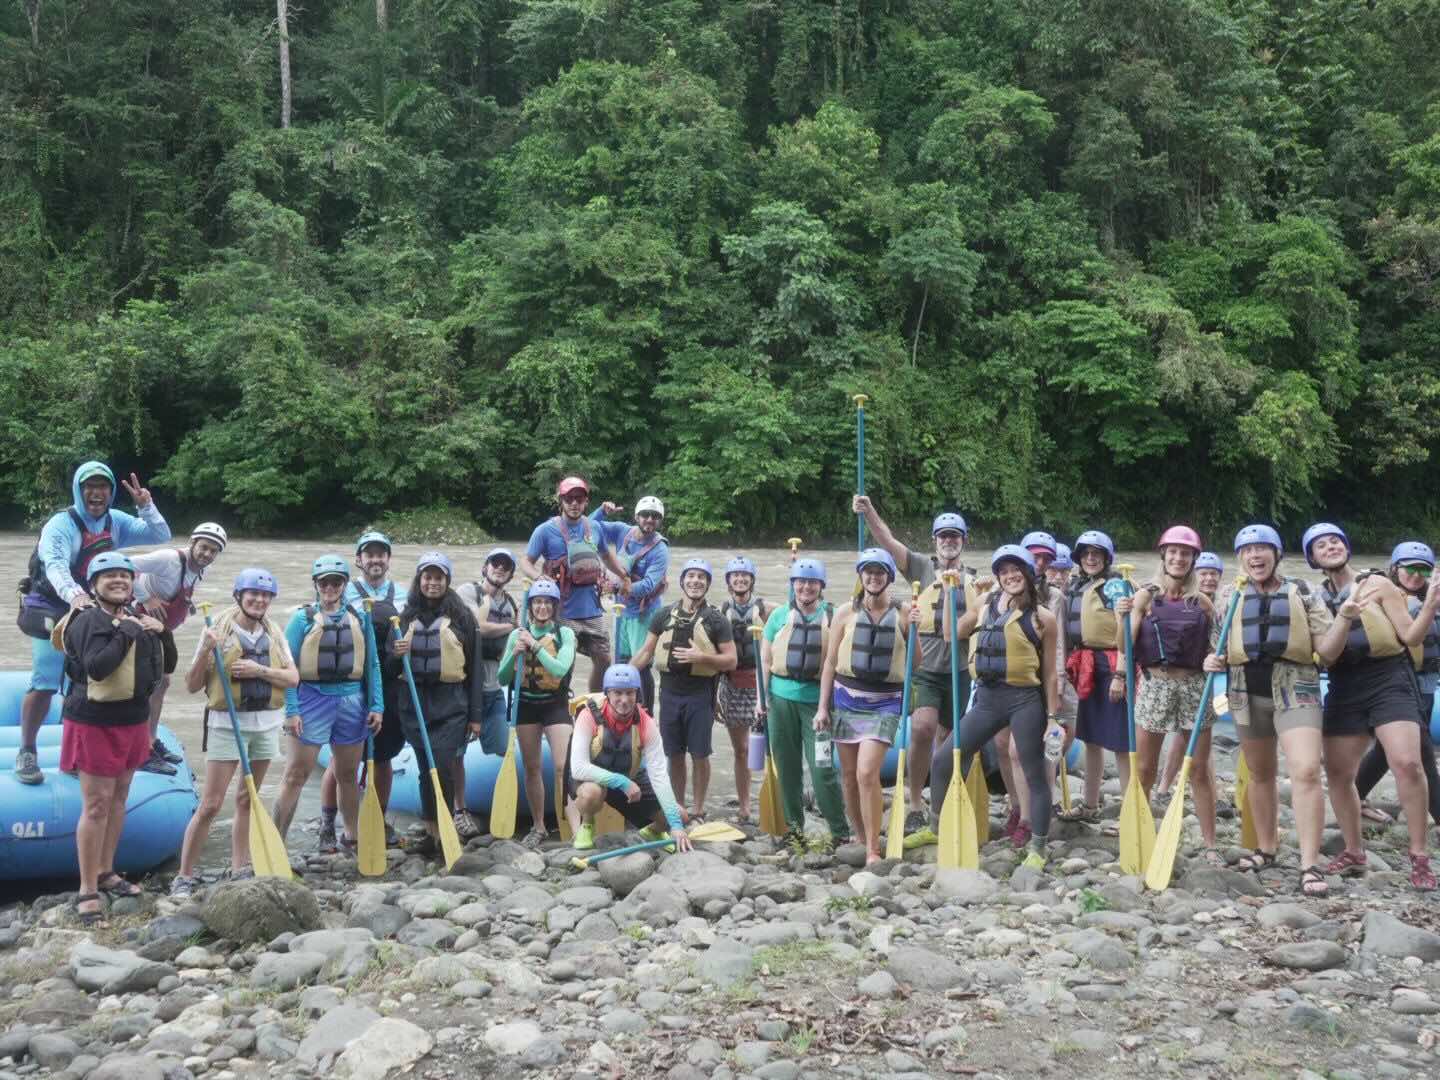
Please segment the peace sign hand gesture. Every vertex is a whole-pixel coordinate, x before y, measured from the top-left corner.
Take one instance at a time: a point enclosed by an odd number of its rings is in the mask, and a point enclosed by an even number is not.
[[[152,497],[150,491],[141,485],[136,473],[132,472],[128,481],[122,477],[120,481],[122,487],[131,498],[137,508],[142,509],[152,504]]]

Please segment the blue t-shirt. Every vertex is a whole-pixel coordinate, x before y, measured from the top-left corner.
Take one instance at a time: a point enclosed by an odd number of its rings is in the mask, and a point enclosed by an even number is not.
[[[572,526],[552,518],[535,527],[525,552],[531,560],[543,559],[547,562],[564,561],[567,554],[566,533],[571,540],[582,540],[587,529],[591,541],[602,554],[611,548],[603,530],[598,523],[583,518]],[[563,603],[562,617],[568,619],[587,619],[600,616],[602,612],[597,586],[573,587]]]

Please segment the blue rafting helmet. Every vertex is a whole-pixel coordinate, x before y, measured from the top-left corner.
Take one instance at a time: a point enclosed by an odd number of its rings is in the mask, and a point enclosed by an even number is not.
[[[727,584],[732,573],[749,573],[753,579],[758,578],[758,572],[755,564],[749,557],[741,555],[733,558],[726,565],[724,576]]]
[[[1028,550],[1034,547],[1039,547],[1050,552],[1052,556],[1058,555],[1057,543],[1054,537],[1047,532],[1037,530],[1026,533],[1019,544]]]
[[[378,544],[384,546],[387,551],[393,551],[391,541],[384,533],[377,530],[368,530],[362,534],[356,542],[355,553],[357,557],[361,554],[364,548],[371,544]]]
[[[1115,558],[1116,550],[1112,540],[1104,531],[1094,530],[1086,530],[1078,536],[1073,547],[1073,553],[1077,558],[1081,553],[1081,548],[1088,546],[1095,547],[1105,553],[1107,565]]]
[[[1071,549],[1068,545],[1056,542],[1055,556],[1051,564],[1052,569],[1064,571],[1072,570],[1074,566]]]
[[[1220,556],[1213,552],[1205,551],[1200,553],[1195,562],[1195,570],[1211,569],[1224,574],[1224,563]]]
[[[236,576],[232,592],[235,596],[244,591],[254,591],[267,593],[273,596],[278,595],[278,584],[274,576],[267,570],[257,567],[248,567],[240,571]]]
[[[1390,559],[1390,566],[1403,562],[1410,563],[1419,562],[1431,567],[1435,567],[1435,556],[1431,547],[1420,541],[1405,541],[1396,545],[1392,552]]]
[[[447,580],[453,578],[453,568],[450,558],[441,552],[432,550],[422,554],[416,563],[416,571],[417,575],[425,569],[432,568],[441,570],[446,576]]]
[[[680,578],[683,582],[684,575],[691,570],[698,570],[703,572],[709,581],[713,582],[713,572],[708,561],[702,558],[691,558],[685,562],[680,573]]]
[[[129,557],[119,552],[113,551],[107,551],[96,555],[90,562],[87,569],[87,582],[93,581],[96,576],[102,572],[118,570],[128,571],[133,578],[135,574],[135,566]]]
[[[806,557],[798,559],[791,565],[789,576],[790,581],[809,579],[807,580],[817,580],[823,587],[828,584],[826,569],[824,565],[820,560]]]
[[[895,581],[898,575],[896,564],[889,552],[881,548],[873,547],[863,550],[857,558],[855,565],[857,574],[861,573],[866,566],[877,565],[884,569],[891,583]]]
[[[1237,554],[1245,546],[1251,544],[1268,544],[1276,550],[1277,561],[1283,554],[1283,543],[1279,534],[1273,527],[1263,524],[1250,524],[1243,527],[1237,532],[1234,542],[1234,549]]]
[[[312,581],[317,581],[323,577],[338,576],[343,578],[348,582],[350,575],[349,565],[343,558],[337,555],[330,554],[319,557],[312,564]]]
[[[526,604],[527,610],[530,601],[537,598],[548,598],[554,600],[558,605],[561,600],[561,593],[558,583],[548,577],[541,577],[531,584],[526,595]]]
[[[508,548],[498,547],[488,552],[484,561],[485,566],[494,563],[507,563],[512,574],[516,567],[516,561],[512,552]]]
[[[1327,536],[1338,536],[1345,545],[1348,557],[1352,550],[1348,537],[1340,526],[1327,522],[1319,522],[1309,527],[1302,536],[1302,551],[1309,566],[1314,569],[1320,569],[1311,554],[1312,545],[1315,540]]]
[[[639,691],[641,687],[641,677],[639,671],[629,663],[614,663],[609,666],[604,673],[602,686],[605,691],[614,690],[632,690]]]
[[[968,528],[964,518],[959,513],[945,512],[936,516],[932,524],[932,537],[943,531],[953,530],[961,532],[962,536],[968,538]]]
[[[991,563],[992,573],[998,573],[1001,563],[1008,561],[1016,562],[1027,576],[1033,580],[1036,573],[1036,565],[1033,555],[1021,545],[1007,544],[996,549],[992,556]]]

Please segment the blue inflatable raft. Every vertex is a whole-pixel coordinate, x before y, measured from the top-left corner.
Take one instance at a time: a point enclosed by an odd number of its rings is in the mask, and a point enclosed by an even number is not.
[[[78,874],[74,832],[81,808],[79,780],[59,772],[61,698],[57,694],[37,739],[37,756],[46,781],[36,786],[21,784],[12,773],[19,742],[20,703],[29,685],[29,672],[0,672],[0,881],[73,877]],[[117,852],[116,868],[124,873],[146,872],[179,854],[186,826],[199,804],[189,764],[181,764],[173,777],[137,771],[132,782],[127,803],[127,816]],[[159,737],[173,752],[184,753],[180,741],[162,724]]]

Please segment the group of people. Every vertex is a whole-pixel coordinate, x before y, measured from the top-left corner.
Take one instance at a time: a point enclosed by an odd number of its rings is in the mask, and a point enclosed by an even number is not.
[[[686,826],[706,818],[714,724],[731,734],[740,819],[751,818],[750,736],[765,734],[791,839],[811,845],[861,840],[871,862],[881,858],[882,762],[908,719],[906,849],[934,843],[957,748],[963,763],[990,746],[1010,802],[1005,831],[1030,866],[1044,866],[1058,744],[1085,743],[1084,797],[1069,816],[1098,822],[1105,752],[1113,753],[1124,785],[1132,760],[1125,653],[1139,671],[1133,712],[1138,779],[1148,800],[1157,782],[1165,737],[1200,725],[1191,772],[1205,858],[1218,864],[1206,675],[1222,672],[1251,777],[1248,804],[1260,843],[1240,867],[1261,870],[1277,861],[1277,749],[1284,749],[1292,785],[1303,894],[1324,895],[1327,874],[1363,873],[1361,798],[1388,768],[1395,776],[1410,836],[1411,882],[1432,889],[1424,812],[1440,810],[1428,719],[1440,669],[1440,590],[1430,582],[1435,554],[1419,541],[1397,546],[1388,573],[1353,570],[1345,532],[1326,523],[1306,531],[1302,554],[1326,579],[1318,592],[1279,571],[1284,545],[1270,526],[1246,525],[1234,542],[1245,586],[1222,588],[1223,563],[1187,525],[1163,532],[1152,578],[1138,587],[1116,569],[1114,543],[1100,530],[1083,531],[1070,548],[1039,530],[998,548],[979,572],[963,563],[969,528],[958,512],[935,517],[930,551],[907,548],[862,494],[852,500],[876,544],[860,552],[840,603],[825,600],[829,574],[821,560],[792,552],[786,603],[759,598],[755,562],[738,555],[723,568],[724,601],[712,605],[713,568],[702,558],[682,564],[671,601],[663,502],[645,495],[628,523],[610,501],[591,511],[588,483],[568,476],[556,487],[557,513],[536,527],[523,554],[490,550],[475,581],[460,581],[445,553],[423,553],[407,587],[391,580],[391,541],[375,530],[360,535],[352,559],[324,554],[311,565],[313,596],[281,625],[269,613],[280,587],[266,568],[248,567],[235,576],[231,605],[204,631],[184,675],[187,691],[206,694],[204,795],[186,833],[174,894],[193,892],[201,849],[245,750],[258,786],[286,736],[286,766],[272,815],[283,836],[324,745],[332,752],[322,785],[321,848],[355,849],[362,759],[382,807],[388,806],[395,757],[407,742],[438,770],[441,802],[421,783],[422,855],[436,852],[442,813],[465,839],[481,831],[464,795],[467,743],[500,755],[515,727],[532,827],[522,842],[536,847],[547,837],[543,739],[555,765],[559,809],[578,849],[594,847],[596,815],[607,802],[647,834],[689,848]],[[23,590],[19,627],[32,637],[33,667],[15,773],[24,783],[42,783],[34,742],[53,695],[67,679],[60,769],[78,774],[85,804],[78,831],[81,918],[99,917],[101,895],[138,892],[113,867],[133,771],[175,768],[154,730],[177,657],[172,633],[193,611],[193,590],[229,542],[219,524],[197,525],[187,546],[128,558],[119,548],[167,542],[171,531],[137,477],[122,483],[138,513],[113,510],[116,478],[102,462],[75,471],[72,505],[46,522]],[[1322,864],[1322,761],[1346,850]],[[248,873],[248,797],[237,785],[230,873]],[[829,837],[805,838],[805,768]],[[576,655],[590,658],[588,690],[571,701]],[[509,590],[518,571],[530,580],[522,593]],[[891,596],[902,577],[914,598]]]

